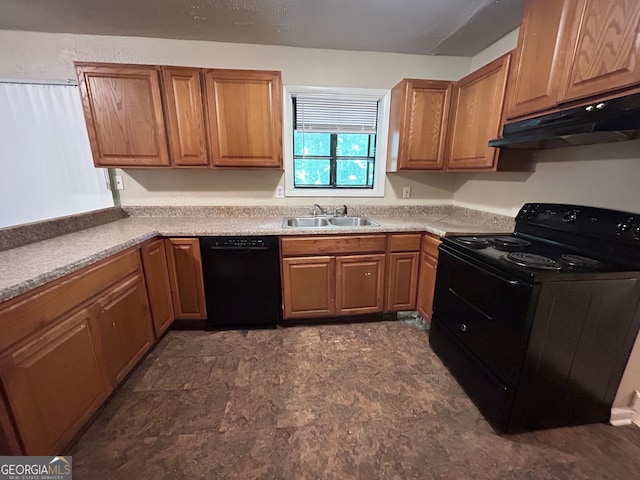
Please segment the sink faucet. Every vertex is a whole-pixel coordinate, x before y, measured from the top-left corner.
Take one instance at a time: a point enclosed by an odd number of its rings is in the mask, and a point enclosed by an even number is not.
[[[334,209],[333,214],[335,216],[341,216],[346,217],[348,213],[348,210],[346,205],[341,205],[343,206],[339,206]]]
[[[327,215],[327,213],[320,205],[316,204],[314,204],[312,208],[312,214],[313,216],[317,216],[319,211],[321,215]]]

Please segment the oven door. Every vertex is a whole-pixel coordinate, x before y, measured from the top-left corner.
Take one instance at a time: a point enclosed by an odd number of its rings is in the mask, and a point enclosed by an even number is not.
[[[494,374],[508,386],[514,386],[517,380],[523,359],[530,327],[529,308],[532,297],[533,286],[522,281],[509,276],[482,262],[450,250],[441,246],[439,255],[434,306],[433,323],[445,328],[467,348]]]

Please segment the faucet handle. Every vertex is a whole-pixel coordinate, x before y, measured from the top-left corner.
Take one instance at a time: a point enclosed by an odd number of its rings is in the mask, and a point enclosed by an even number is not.
[[[333,213],[335,217],[336,216],[340,215],[341,216],[347,216],[347,214],[348,210],[346,205],[342,205],[335,208]]]

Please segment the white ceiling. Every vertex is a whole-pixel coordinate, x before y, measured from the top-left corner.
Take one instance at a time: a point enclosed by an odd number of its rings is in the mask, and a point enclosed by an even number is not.
[[[419,54],[472,56],[519,25],[524,0],[0,0],[0,29],[15,30],[152,37],[334,49]]]

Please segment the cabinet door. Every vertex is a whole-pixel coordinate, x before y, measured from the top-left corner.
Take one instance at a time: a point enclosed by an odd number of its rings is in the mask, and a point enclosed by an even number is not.
[[[453,82],[410,79],[405,79],[392,89],[391,100],[388,171],[407,170],[442,170],[444,163],[445,147]]]
[[[455,98],[453,102],[453,113],[449,151],[447,162],[447,170],[464,170],[468,171],[487,170],[496,170],[496,149],[488,146],[488,141],[499,136],[501,129],[507,75],[510,61],[510,54],[506,54],[459,81],[456,88]]]
[[[340,315],[361,314],[380,312],[384,309],[384,286],[385,254],[365,255],[342,256],[336,257],[336,313]]]
[[[570,57],[566,72],[567,84],[561,100],[566,101],[605,93],[618,89],[640,84],[640,3],[636,0],[579,0],[576,10],[579,20],[575,22],[571,38],[575,40],[574,47],[568,50]]]
[[[114,386],[127,374],[136,363],[148,350],[154,342],[154,335],[142,275],[137,274],[114,286],[103,296],[96,301],[96,309],[95,328],[99,335],[103,359],[110,380]]]
[[[282,89],[280,72],[229,70],[208,70],[205,74],[207,105],[207,115],[209,127],[210,150],[213,157],[213,165],[219,167],[267,167],[282,168]]]
[[[205,167],[209,166],[206,129],[204,115],[203,94],[200,69],[163,67],[165,100],[170,141],[172,162],[174,166],[185,167]]]
[[[0,361],[0,373],[5,392],[16,422],[27,455],[49,455],[57,453],[75,436],[82,426],[98,408],[109,393],[108,388],[99,365],[89,324],[89,314],[87,310],[82,310],[63,319],[46,332],[33,335],[34,339],[8,352]]]
[[[168,262],[169,273],[175,318],[182,319],[203,319],[207,318],[203,281],[202,264],[199,239],[195,238],[172,238],[165,240]]]
[[[423,240],[420,262],[420,269],[418,285],[417,306],[418,312],[426,319],[431,319],[432,316],[438,258],[438,248],[441,243],[439,239],[425,234]]]
[[[555,107],[563,87],[564,73],[564,63],[567,53],[567,44],[571,23],[575,16],[575,0],[528,0],[525,7],[519,33],[518,44],[510,76],[506,118],[510,119]]]
[[[419,252],[402,252],[400,253],[391,253],[389,257],[387,296],[387,305],[386,310],[391,311],[414,310],[416,307],[417,283],[418,278],[419,256]]]
[[[331,316],[335,314],[335,258],[328,256],[321,256],[317,257],[287,258],[282,260],[282,271],[284,318],[298,318]]]
[[[157,337],[159,337],[169,326],[174,319],[173,307],[165,246],[163,240],[157,239],[141,247],[141,253],[146,285],[154,328]]]
[[[86,124],[95,165],[99,167],[136,167],[169,166],[169,161],[158,70],[153,66],[133,66],[103,65],[76,63],[76,68]]]

